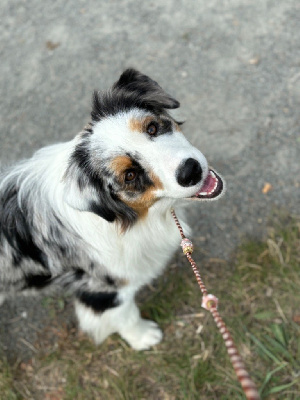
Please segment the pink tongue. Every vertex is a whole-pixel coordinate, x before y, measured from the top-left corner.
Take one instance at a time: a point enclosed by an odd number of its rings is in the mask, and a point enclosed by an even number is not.
[[[209,174],[205,180],[204,183],[199,192],[199,195],[202,192],[210,193],[214,188],[215,182],[216,182],[216,178],[212,177],[210,173]]]

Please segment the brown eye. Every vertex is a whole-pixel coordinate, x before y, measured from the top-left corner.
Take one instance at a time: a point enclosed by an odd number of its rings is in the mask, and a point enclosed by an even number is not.
[[[131,182],[136,178],[137,174],[135,171],[131,170],[130,170],[126,172],[125,175],[125,182]]]
[[[149,124],[147,128],[147,132],[148,134],[153,136],[154,135],[157,133],[158,129],[158,127],[156,123],[153,122]]]

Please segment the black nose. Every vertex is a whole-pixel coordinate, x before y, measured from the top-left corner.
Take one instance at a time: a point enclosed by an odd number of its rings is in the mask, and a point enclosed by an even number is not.
[[[202,170],[200,165],[198,161],[194,159],[190,158],[189,158],[182,163],[177,170],[177,176],[176,174],[177,181],[181,186],[186,187],[192,186],[197,184],[201,179],[202,175]]]

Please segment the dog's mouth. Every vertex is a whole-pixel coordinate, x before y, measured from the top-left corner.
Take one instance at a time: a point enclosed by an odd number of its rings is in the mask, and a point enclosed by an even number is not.
[[[221,195],[224,189],[224,184],[222,179],[214,170],[210,169],[209,170],[208,174],[203,184],[201,187],[196,193],[196,194],[190,197],[190,199],[214,199]]]

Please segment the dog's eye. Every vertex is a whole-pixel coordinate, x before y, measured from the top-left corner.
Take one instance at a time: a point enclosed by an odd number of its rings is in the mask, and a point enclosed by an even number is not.
[[[153,122],[152,122],[148,125],[147,129],[147,133],[152,136],[156,134],[158,131],[158,127],[157,123]]]
[[[135,179],[137,175],[136,171],[132,170],[128,170],[125,174],[125,181],[126,183],[134,181],[134,179]]]

